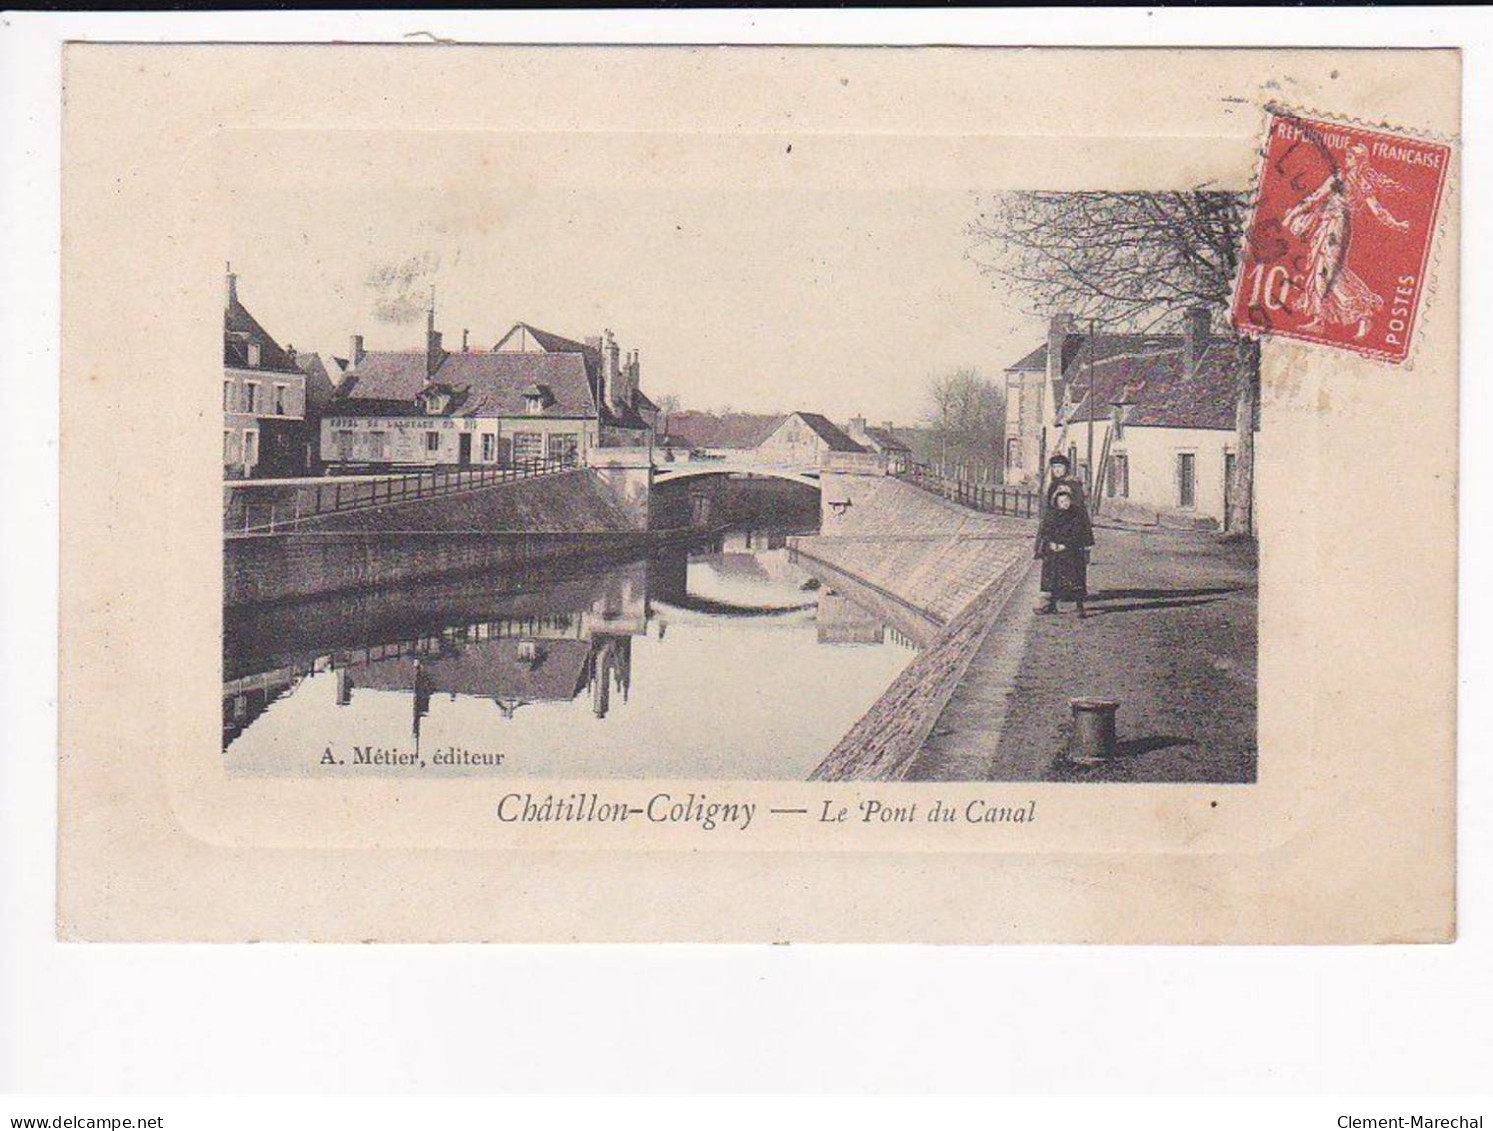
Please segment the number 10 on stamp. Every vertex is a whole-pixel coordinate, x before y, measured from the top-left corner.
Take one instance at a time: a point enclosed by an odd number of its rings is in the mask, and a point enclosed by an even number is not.
[[[1244,334],[1310,341],[1390,362],[1403,362],[1409,354],[1415,322],[1424,300],[1433,239],[1451,156],[1448,146],[1387,132],[1308,118],[1279,110],[1272,112],[1255,205],[1247,227],[1244,252],[1233,302],[1233,323]]]

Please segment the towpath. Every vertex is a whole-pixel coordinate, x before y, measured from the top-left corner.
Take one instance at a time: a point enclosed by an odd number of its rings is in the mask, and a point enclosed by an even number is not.
[[[1057,616],[1037,616],[1037,571],[1031,570],[988,632],[906,775],[911,780],[1253,781],[1256,745],[1257,565],[1254,547],[1205,533],[1100,528],[1091,563],[1089,616],[1081,621],[1069,605]],[[1069,699],[1083,696],[1118,699],[1118,757],[1093,769],[1074,767],[1062,757],[1069,735]]]

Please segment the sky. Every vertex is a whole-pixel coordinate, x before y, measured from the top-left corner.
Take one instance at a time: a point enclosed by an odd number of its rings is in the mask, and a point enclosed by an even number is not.
[[[465,327],[475,348],[489,348],[517,320],[581,340],[611,328],[624,351],[640,351],[643,389],[654,397],[674,393],[685,408],[763,412],[805,410],[908,424],[923,418],[932,375],[972,366],[991,378],[1042,341],[1042,322],[1023,313],[1021,297],[1004,294],[967,257],[965,226],[977,211],[978,178],[956,139],[841,136],[598,134],[294,133],[249,131],[223,135],[217,165],[225,262],[232,261],[242,300],[280,344],[347,354],[349,334],[362,333],[369,349],[419,348],[431,285],[446,348],[458,348]]]

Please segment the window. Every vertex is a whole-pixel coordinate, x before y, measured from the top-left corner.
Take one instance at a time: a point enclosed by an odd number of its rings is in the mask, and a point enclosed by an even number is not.
[[[578,447],[578,437],[573,433],[553,433],[548,438],[548,456],[551,461],[574,462],[576,458]]]
[[[244,411],[248,413],[256,413],[259,409],[259,384],[255,382],[246,382],[244,388]]]
[[[436,431],[427,431],[425,435],[425,450],[430,453],[438,452],[440,448],[440,434]]]
[[[233,382],[230,380],[225,380],[223,386],[223,409],[226,411],[232,411],[234,401],[233,394]]]
[[[1195,507],[1196,453],[1184,452],[1177,455],[1177,472],[1179,507],[1189,509]]]
[[[521,432],[515,434],[513,438],[513,456],[516,464],[535,463],[541,460],[543,456],[543,437],[540,433],[532,432]]]
[[[286,402],[287,386],[277,383],[274,387],[274,414],[280,416],[286,415]]]
[[[1129,498],[1129,478],[1128,455],[1120,453],[1111,454],[1107,493],[1109,497]]]
[[[253,468],[258,463],[258,431],[253,429],[246,429],[244,433],[243,462],[246,468]]]
[[[355,441],[356,433],[349,429],[340,429],[335,432],[336,458],[341,461],[352,461],[354,457]]]
[[[483,433],[481,439],[481,460],[484,462],[493,462],[496,454],[496,435],[491,433]]]
[[[248,342],[247,348],[248,364],[250,368],[258,368],[261,363],[261,348],[260,343],[252,340]]]
[[[389,458],[388,433],[384,431],[373,431],[368,434],[370,457],[370,462],[387,462]]]
[[[223,458],[225,465],[236,463],[236,446],[234,442],[234,433],[230,430],[225,429],[223,433]]]
[[[1016,469],[1022,468],[1023,463],[1022,443],[1020,437],[1012,437],[1007,439],[1006,458],[1007,468]]]

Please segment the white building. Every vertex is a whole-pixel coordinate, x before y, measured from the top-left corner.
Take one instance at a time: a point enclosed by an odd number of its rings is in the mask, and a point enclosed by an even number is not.
[[[1096,505],[1102,513],[1143,522],[1225,529],[1235,467],[1239,339],[1211,335],[1208,310],[1198,308],[1187,313],[1182,334],[1081,334],[1071,316],[1057,315],[1051,320],[1048,342],[1008,368],[1005,453],[1007,483],[1037,484],[1047,459],[1056,451],[1067,455],[1075,472],[1091,482],[1089,461],[1099,470]],[[1258,367],[1258,352],[1251,352],[1248,364]]]
[[[321,422],[321,459],[328,467],[344,471],[427,466],[513,466],[556,458],[587,464],[596,448],[648,446],[652,405],[637,387],[640,366],[634,353],[623,367],[618,347],[608,332],[592,346],[517,324],[492,351],[447,352],[429,314],[425,350],[363,352],[361,337],[354,337],[351,365]]]
[[[842,430],[821,414],[800,411],[789,414],[758,444],[755,455],[759,461],[772,464],[818,466],[826,452],[865,453],[866,449],[854,441]]]
[[[301,474],[305,459],[306,376],[295,362],[294,351],[282,349],[239,300],[236,275],[230,271],[226,277],[224,320],[223,427],[223,457],[225,477]]]
[[[912,453],[910,447],[896,437],[893,425],[889,420],[882,427],[869,426],[862,415],[852,419],[845,430],[847,435],[865,450],[884,456],[888,471],[894,474],[908,470],[912,463]]]

